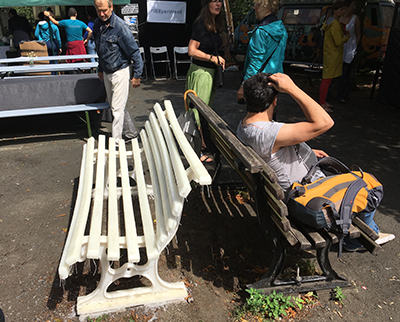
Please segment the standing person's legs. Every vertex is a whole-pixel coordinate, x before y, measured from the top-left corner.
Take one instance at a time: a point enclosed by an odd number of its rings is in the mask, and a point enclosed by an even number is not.
[[[329,87],[332,81],[332,79],[322,79],[321,81],[320,88],[319,102],[323,107],[326,103],[326,99]]]
[[[89,39],[88,43],[87,44],[87,53],[90,54],[96,54],[95,47],[95,43],[93,39]],[[91,62],[95,62],[95,58],[90,58]]]
[[[104,74],[104,82],[107,95],[107,99],[110,105],[113,116],[114,117],[112,125],[112,136],[116,139],[122,139],[123,134],[130,138],[137,137],[137,132],[128,113],[125,109],[129,93],[129,86],[130,82],[129,77],[129,67],[128,67],[110,74]]]

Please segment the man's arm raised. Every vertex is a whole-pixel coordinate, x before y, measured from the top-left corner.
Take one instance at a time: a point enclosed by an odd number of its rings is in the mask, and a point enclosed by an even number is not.
[[[334,125],[334,122],[328,113],[316,102],[296,85],[287,75],[278,73],[270,76],[271,84],[277,91],[288,94],[298,103],[302,110],[308,121],[291,124],[284,124],[279,131],[272,151],[273,153],[279,150],[281,147],[293,145],[310,140],[324,133]]]
[[[49,18],[52,23],[58,26],[59,26],[59,22],[54,18],[52,17],[49,11],[44,11],[44,15]]]

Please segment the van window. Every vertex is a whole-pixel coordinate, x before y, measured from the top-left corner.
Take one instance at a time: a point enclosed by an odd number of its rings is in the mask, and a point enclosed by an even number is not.
[[[313,25],[318,24],[321,14],[322,8],[285,8],[283,14],[282,20],[285,25]]]
[[[392,6],[383,6],[381,7],[382,15],[382,24],[384,28],[389,28],[391,27],[394,11],[394,7]]]

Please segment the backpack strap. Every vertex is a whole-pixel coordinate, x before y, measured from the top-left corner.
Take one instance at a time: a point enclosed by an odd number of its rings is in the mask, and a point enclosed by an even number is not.
[[[318,167],[324,168],[333,169],[338,173],[348,173],[352,171],[343,163],[337,159],[332,157],[324,157],[313,164],[308,172],[303,178],[301,181],[302,184],[306,184],[311,182],[311,178],[315,173]]]
[[[340,219],[336,220],[336,224],[341,227],[342,233],[340,238],[339,243],[338,257],[341,257],[343,244],[344,240],[344,236],[348,234],[352,220],[351,221],[352,216],[352,212],[354,201],[357,195],[361,189],[367,186],[367,183],[360,177],[352,173],[357,179],[357,180],[352,183],[347,189],[342,201],[339,213],[340,213]]]

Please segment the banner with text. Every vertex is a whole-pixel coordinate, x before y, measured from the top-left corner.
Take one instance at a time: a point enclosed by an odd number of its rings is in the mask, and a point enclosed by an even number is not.
[[[186,2],[162,1],[147,1],[147,22],[162,23],[170,23],[181,24],[186,23]]]

